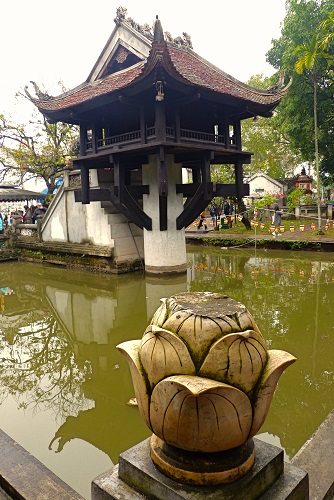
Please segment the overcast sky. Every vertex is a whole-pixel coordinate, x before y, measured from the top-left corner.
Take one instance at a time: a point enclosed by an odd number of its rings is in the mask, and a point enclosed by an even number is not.
[[[15,121],[26,121],[32,112],[32,105],[27,106],[15,101],[15,93],[23,89],[32,80],[49,93],[56,96],[60,91],[57,82],[61,79],[67,89],[73,88],[86,80],[115,26],[114,22],[117,6],[127,7],[127,15],[140,24],[153,24],[156,15],[158,15],[164,31],[169,31],[174,38],[186,32],[190,35],[194,51],[224,71],[245,83],[252,75],[263,73],[266,77],[274,74],[274,69],[266,63],[265,55],[271,46],[271,39],[280,37],[280,27],[285,15],[285,0],[212,0],[208,2],[196,2],[188,0],[168,0],[164,2],[149,0],[121,0],[116,2],[112,0],[59,0],[52,2],[45,0],[3,0],[1,11],[1,73],[0,112],[6,115],[10,113]]]

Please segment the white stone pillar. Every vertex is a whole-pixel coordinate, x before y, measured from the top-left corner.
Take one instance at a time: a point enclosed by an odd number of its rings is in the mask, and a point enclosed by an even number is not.
[[[167,155],[166,160],[167,164],[168,188],[167,206],[168,222],[166,231],[160,231],[159,222],[159,203],[157,165],[157,159],[155,155],[149,156],[149,163],[142,166],[143,174],[143,184],[149,184],[150,194],[143,196],[143,208],[146,214],[152,218],[152,231],[148,231],[144,229],[144,248],[145,270],[146,274],[162,274],[181,273],[186,271],[186,248],[185,233],[184,229],[176,230],[176,219],[183,209],[183,198],[182,194],[176,194],[176,184],[182,182],[182,169],[180,164],[174,164],[174,155]]]

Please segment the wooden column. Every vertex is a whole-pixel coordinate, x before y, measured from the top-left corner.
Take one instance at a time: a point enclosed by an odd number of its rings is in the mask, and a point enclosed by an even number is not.
[[[141,105],[140,108],[140,126],[141,140],[141,144],[146,144],[147,140],[146,133],[145,113],[145,109],[143,105]]]
[[[121,165],[120,159],[118,155],[113,155],[114,177],[114,189],[115,201],[118,203],[123,203],[124,191],[123,189],[125,185],[125,170],[124,166]]]
[[[244,196],[243,187],[243,165],[241,161],[240,160],[235,163],[235,176],[236,190],[237,198],[240,199]]]
[[[167,207],[168,185],[168,180],[166,160],[164,147],[160,145],[157,156],[158,180],[159,206],[159,221],[160,231],[164,231],[167,230],[167,224],[168,226],[167,217]]]
[[[156,140],[159,141],[165,142],[166,140],[166,125],[165,106],[165,102],[163,101],[156,101],[155,106],[155,128]]]
[[[174,121],[175,133],[175,142],[179,143],[181,140],[181,132],[180,113],[180,109],[178,105],[175,109]]]
[[[203,156],[203,160],[201,169],[202,171],[202,175],[203,191],[204,199],[208,201],[208,203],[210,202],[213,196],[213,185],[211,181],[210,165],[211,157],[211,151],[205,151]]]
[[[234,124],[234,132],[236,149],[241,150],[242,148],[241,129],[240,121],[236,121]]]
[[[90,203],[89,192],[89,168],[85,167],[84,165],[80,164],[81,178],[81,200],[82,204],[88,204]]]
[[[87,152],[87,125],[85,124],[81,124],[80,127],[80,154],[81,156],[85,156]]]
[[[96,126],[94,123],[94,126],[92,128],[92,153],[95,154],[97,153],[97,137],[96,130]]]

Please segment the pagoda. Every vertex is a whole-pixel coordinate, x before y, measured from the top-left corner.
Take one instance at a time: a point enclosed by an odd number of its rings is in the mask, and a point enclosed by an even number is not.
[[[248,185],[243,184],[243,164],[250,164],[252,154],[242,150],[241,120],[253,117],[270,117],[289,87],[279,84],[268,90],[258,90],[239,81],[213,65],[194,52],[190,36],[186,33],[176,39],[163,30],[157,15],[152,29],[148,24],[139,25],[127,16],[127,9],[119,7],[116,14],[114,30],[86,81],[77,87],[56,97],[41,92],[35,84],[36,97],[28,96],[50,123],[62,122],[80,125],[80,155],[73,159],[73,167],[81,172],[81,188],[75,192],[75,201],[84,204],[95,202],[109,202],[129,223],[134,224],[143,231],[143,255],[146,273],[153,274],[182,272],[186,270],[185,230],[208,205],[215,196],[242,198],[249,194]],[[235,184],[215,184],[211,177],[211,165],[232,164],[235,174]],[[191,173],[191,183],[182,183],[182,168]],[[92,187],[91,176],[95,172],[98,182]]]
[[[305,194],[312,194],[312,183],[313,179],[310,175],[306,173],[306,169],[303,165],[301,172],[296,178],[295,185],[296,189],[303,189],[305,192]]]

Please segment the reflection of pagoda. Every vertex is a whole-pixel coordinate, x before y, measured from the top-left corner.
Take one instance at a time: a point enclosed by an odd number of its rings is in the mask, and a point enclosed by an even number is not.
[[[139,413],[137,406],[131,406],[124,403],[133,396],[133,390],[130,379],[128,384],[124,383],[124,371],[119,369],[106,374],[107,383],[102,388],[98,381],[88,381],[82,386],[86,396],[90,396],[94,401],[94,407],[84,410],[80,410],[75,416],[69,415],[55,433],[48,448],[60,453],[66,444],[75,439],[80,439],[94,446],[109,456],[113,463],[117,463],[118,458],[120,453],[143,439],[147,438],[150,434]]]
[[[295,186],[297,188],[305,190],[305,194],[312,194],[312,189],[311,189],[313,178],[309,175],[306,172],[305,167],[303,167],[301,171],[301,174],[297,176]]]

